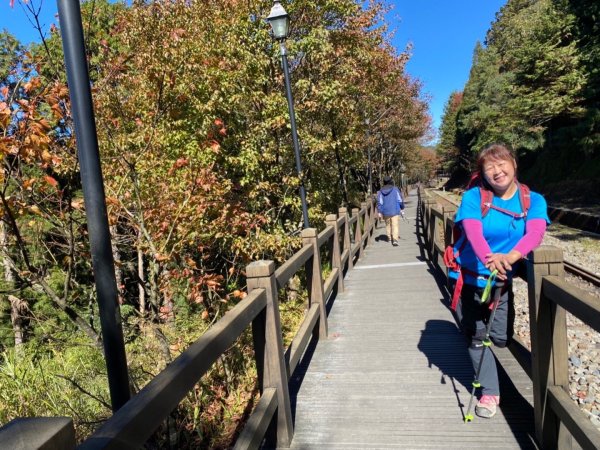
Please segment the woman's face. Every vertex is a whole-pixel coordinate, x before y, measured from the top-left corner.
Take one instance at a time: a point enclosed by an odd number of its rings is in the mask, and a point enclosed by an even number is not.
[[[487,158],[483,165],[483,173],[486,180],[497,194],[500,195],[504,194],[515,182],[516,162],[512,159]]]

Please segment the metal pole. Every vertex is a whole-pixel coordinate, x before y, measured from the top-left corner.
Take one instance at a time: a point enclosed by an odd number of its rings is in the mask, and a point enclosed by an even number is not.
[[[294,109],[289,70],[287,58],[287,50],[282,40],[280,46],[286,93],[290,116],[291,131],[295,155],[296,167],[297,173],[300,180],[300,185],[299,190],[301,199],[304,225],[304,228],[309,228],[308,211],[306,201],[306,196],[300,156],[300,150],[296,126]]]
[[[94,275],[97,292],[104,350],[113,412],[117,410],[129,400],[129,388],[126,358],[120,313],[117,300],[117,290],[105,199],[92,100],[81,18],[79,0],[57,0],[67,76],[79,158],[80,170],[84,196]]]
[[[365,119],[367,143],[368,149],[367,147],[368,153],[368,165],[367,169],[368,173],[368,196],[370,200],[372,196],[372,180],[371,157],[370,134],[369,126],[370,122],[369,118]]]
[[[372,177],[371,172],[372,174],[371,167],[371,149],[369,144],[368,149],[368,181],[369,185],[368,188],[368,192],[369,200],[372,196]]]

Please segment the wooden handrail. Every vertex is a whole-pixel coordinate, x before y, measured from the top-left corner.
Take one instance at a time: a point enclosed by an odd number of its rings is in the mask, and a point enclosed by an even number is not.
[[[333,236],[334,232],[334,227],[332,226],[327,226],[325,229],[318,234],[318,244],[319,248],[322,246]]]
[[[310,245],[306,245],[285,262],[275,271],[278,287],[283,288],[288,282],[304,265],[312,256],[313,252],[313,247]]]
[[[111,448],[138,448],[151,436],[154,431],[222,354],[226,351],[259,313],[266,307],[267,299],[265,290],[261,289],[251,293],[217,322],[190,346],[129,401],[109,418],[94,434],[77,448],[81,450]]]
[[[515,335],[513,345],[507,347],[532,380],[534,396],[534,418],[537,438],[542,448],[570,449],[573,437],[584,449],[600,449],[600,431],[591,425],[581,410],[574,405],[568,394],[568,355],[566,321],[566,311],[570,312],[595,330],[600,332],[600,304],[594,297],[564,280],[564,263],[561,249],[542,245],[527,256],[527,269],[531,346],[530,352]],[[435,202],[424,189],[418,189],[418,216],[422,226],[422,232],[431,262],[444,271],[448,271],[436,256],[451,242],[454,209],[435,206]],[[439,220],[443,225],[442,230],[436,229]]]
[[[600,302],[595,297],[575,286],[568,283],[556,276],[546,276],[543,280],[542,288],[546,297],[553,302],[578,318],[596,331],[600,332]]]

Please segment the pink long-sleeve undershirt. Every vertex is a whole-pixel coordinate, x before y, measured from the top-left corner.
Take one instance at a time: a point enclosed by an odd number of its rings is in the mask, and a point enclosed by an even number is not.
[[[487,254],[492,253],[489,245],[485,239],[483,233],[483,226],[481,221],[476,219],[464,219],[462,223],[465,234],[474,252],[480,261],[485,264]]]
[[[514,249],[520,252],[523,257],[524,257],[535,248],[541,244],[547,226],[546,219],[529,219],[526,223],[526,227],[525,234],[514,247]]]
[[[492,253],[491,249],[484,237],[482,222],[476,219],[463,219],[463,226],[466,236],[472,247],[474,252],[480,261],[485,264],[486,260],[486,255]],[[524,257],[541,243],[546,229],[546,223],[545,219],[529,219],[526,223],[524,235],[515,246],[513,249],[519,251]]]

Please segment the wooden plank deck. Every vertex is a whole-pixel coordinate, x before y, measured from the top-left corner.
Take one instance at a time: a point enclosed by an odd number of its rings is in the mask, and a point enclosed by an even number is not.
[[[416,197],[410,196],[407,203],[408,224],[401,220],[401,243],[397,248],[383,240],[385,227],[378,229],[374,240],[357,266],[346,275],[344,292],[330,305],[329,338],[308,349],[304,358],[292,377],[291,391],[295,430],[291,449],[463,449],[479,448],[502,449],[534,449],[531,382],[507,351],[497,352],[500,362],[502,401],[499,413],[491,420],[476,418],[466,425],[462,420],[468,404],[473,374],[465,343],[444,298],[443,279],[436,278],[421,249],[415,227]]]

